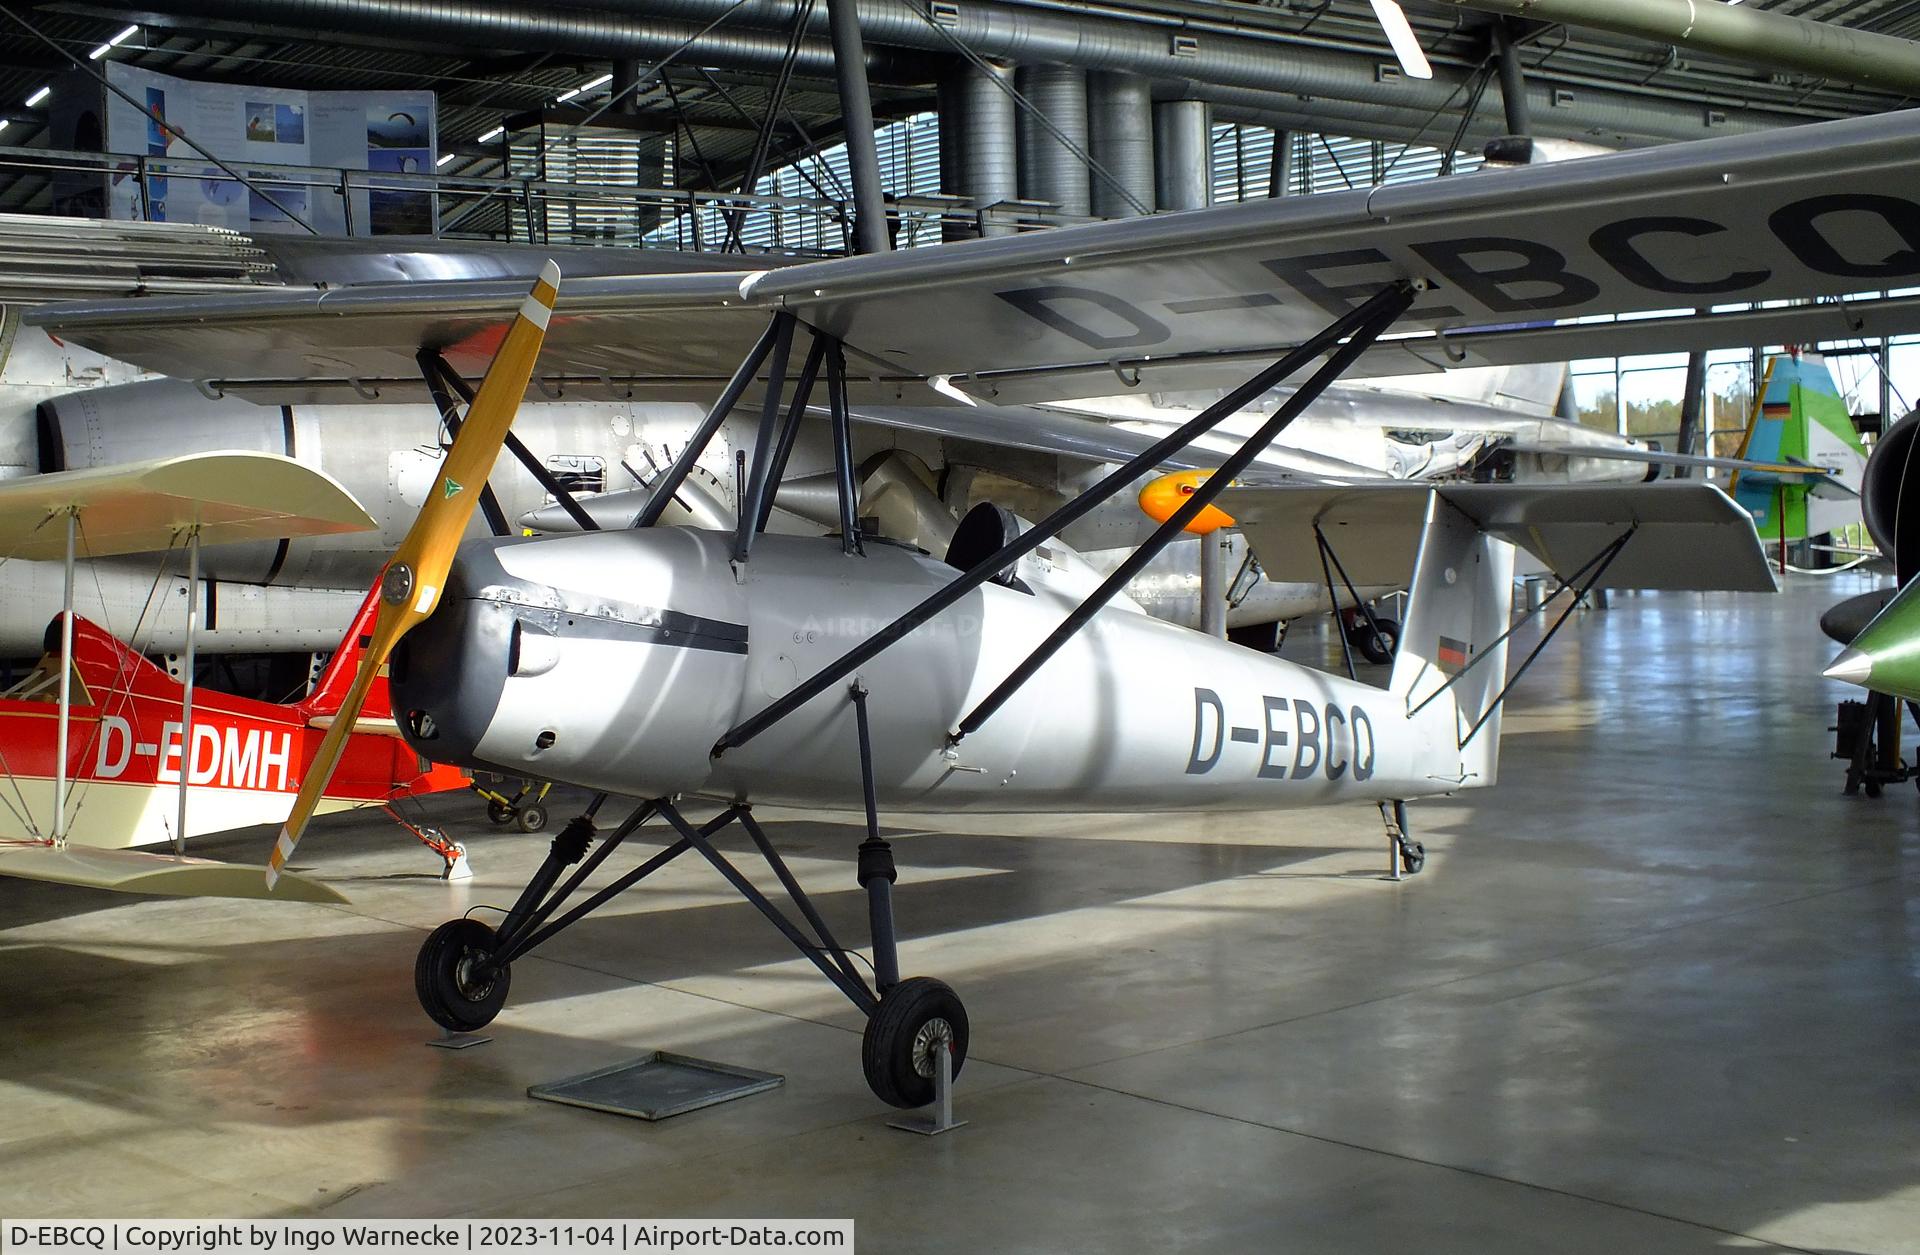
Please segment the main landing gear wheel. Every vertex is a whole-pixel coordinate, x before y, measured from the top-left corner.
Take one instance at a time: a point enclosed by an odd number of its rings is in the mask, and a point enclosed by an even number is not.
[[[486,812],[487,818],[496,825],[506,825],[515,818],[515,809],[505,803],[490,801],[487,805]]]
[[[548,816],[546,807],[535,804],[527,804],[520,807],[513,819],[513,826],[520,831],[527,833],[539,832],[546,827]]]
[[[966,1058],[970,1030],[965,1009],[954,991],[940,980],[914,976],[889,989],[869,1019],[863,1037],[862,1060],[866,1080],[877,1097],[892,1106],[911,1109],[923,1106],[935,1100],[936,1050],[951,1047],[952,1073],[957,1077]]]
[[[1350,643],[1369,664],[1382,665],[1392,662],[1402,625],[1396,620],[1377,616],[1373,622],[1378,628],[1377,633],[1364,618],[1347,630]]]
[[[460,917],[442,924],[429,935],[417,955],[415,970],[416,995],[423,1009],[437,1023],[451,1032],[474,1032],[494,1020],[506,1001],[510,985],[510,968],[489,963],[495,940],[494,930],[481,921]]]
[[[1426,856],[1423,844],[1417,841],[1403,841],[1399,842],[1399,851],[1403,870],[1408,874],[1417,874],[1423,869]]]

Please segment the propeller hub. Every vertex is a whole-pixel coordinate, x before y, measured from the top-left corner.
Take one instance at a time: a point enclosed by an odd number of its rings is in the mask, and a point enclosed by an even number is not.
[[[397,606],[405,604],[412,594],[415,582],[413,569],[405,563],[393,563],[387,570],[382,579],[381,595],[384,601]]]

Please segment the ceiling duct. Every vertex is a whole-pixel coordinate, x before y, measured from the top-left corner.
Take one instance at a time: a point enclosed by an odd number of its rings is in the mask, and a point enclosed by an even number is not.
[[[1436,141],[1469,93],[1466,68],[1437,66],[1431,81],[1380,73],[1390,56],[1296,37],[1261,36],[1195,22],[1179,28],[1104,14],[998,0],[962,0],[933,24],[921,0],[861,0],[858,9],[873,79],[895,83],[932,81],[923,64],[881,56],[885,48],[955,55],[959,45],[980,57],[1141,75],[1211,86],[1288,94],[1309,115],[1322,100],[1434,115]],[[328,32],[341,31],[496,49],[561,50],[602,57],[660,58],[718,19],[723,24],[693,42],[679,58],[685,64],[764,68],[779,64],[797,9],[794,0],[550,0],[542,5],[505,5],[465,0],[149,0],[144,12]],[[1533,120],[1537,134],[1627,145],[1766,129],[1812,120],[1815,115],[1716,103],[1713,123],[1700,102],[1584,85],[1558,106],[1546,87],[1534,99]],[[811,77],[832,77],[831,52],[823,38],[804,41],[798,71]],[[816,5],[810,28],[824,35],[827,16]]]

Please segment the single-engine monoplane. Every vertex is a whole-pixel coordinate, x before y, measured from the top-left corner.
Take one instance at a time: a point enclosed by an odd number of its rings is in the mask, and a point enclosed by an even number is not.
[[[384,664],[402,734],[424,755],[482,770],[568,782],[594,791],[497,928],[463,917],[429,935],[415,965],[422,1006],[452,1029],[487,1024],[505,1004],[514,961],[686,852],[706,860],[867,1016],[862,1065],[876,1095],[899,1106],[930,1101],[939,1051],[962,1063],[970,1030],[958,995],[937,979],[900,979],[882,810],[1269,810],[1348,799],[1378,805],[1403,864],[1418,858],[1404,823],[1406,800],[1493,784],[1508,675],[1513,551],[1522,547],[1570,588],[1774,588],[1750,518],[1713,484],[1539,485],[1241,480],[1248,467],[1329,384],[1356,366],[1578,357],[1652,335],[1666,348],[1863,334],[1914,319],[1912,297],[1857,298],[1862,287],[1920,278],[1920,203],[1897,191],[1920,152],[1920,114],[1902,114],[1476,177],[1102,224],[907,253],[828,260],[760,274],[586,279],[563,295],[551,267],[528,295],[485,285],[151,302],[62,320],[63,334],[146,366],[204,380],[215,353],[265,380],[418,370],[468,403],[420,516],[386,568],[380,612],[342,719]],[[854,385],[935,378],[961,391],[1071,397],[1115,375],[1135,386],[1230,387],[1223,396],[1031,525],[988,502],[974,509],[939,555],[866,538],[857,517],[848,415]],[[547,368],[589,379],[623,371],[713,380],[719,397],[627,528],[459,543],[544,346]],[[1233,646],[1150,618],[1119,594],[1130,578],[1215,503],[1235,518],[1274,577],[1409,588],[1400,646],[1384,689]],[[1132,556],[1102,577],[1073,561],[1059,534],[1284,381],[1299,381]],[[864,811],[857,875],[869,898],[874,981],[864,978],[753,816],[760,802]],[[758,386],[757,431],[731,527],[655,527],[715,431]],[[794,435],[822,388],[833,436],[838,530],[822,538],[765,531]],[[714,833],[738,822],[800,911],[791,919],[714,845]],[[574,904],[573,895],[648,820],[665,821],[669,844]],[[323,788],[331,751],[324,744],[269,863],[284,868]],[[1590,327],[1551,322],[1679,304],[1711,310]],[[644,799],[604,837],[595,822],[614,794]],[[681,810],[688,797],[720,803],[718,816],[696,825]],[[1845,306],[1759,303],[1847,295]]]

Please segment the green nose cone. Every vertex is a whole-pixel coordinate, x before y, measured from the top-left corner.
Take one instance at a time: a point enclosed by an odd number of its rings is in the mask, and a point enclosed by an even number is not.
[[[1920,579],[1910,583],[1874,618],[1824,672],[1825,676],[1902,698],[1920,700]]]

